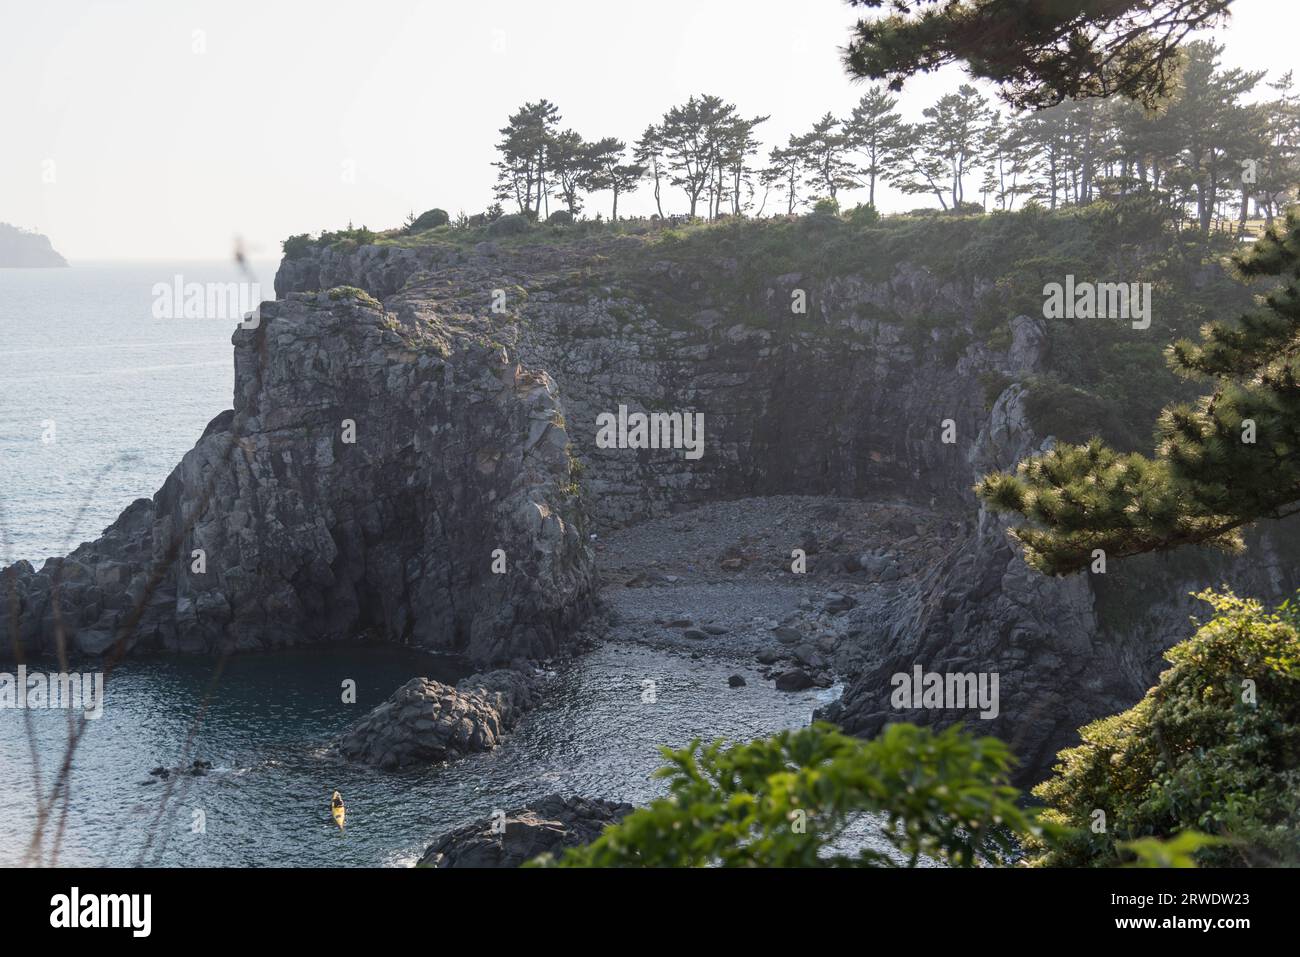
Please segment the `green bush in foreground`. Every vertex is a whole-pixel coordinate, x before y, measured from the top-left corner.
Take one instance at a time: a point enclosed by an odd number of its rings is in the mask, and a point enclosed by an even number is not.
[[[663,749],[669,765],[657,773],[670,779],[670,795],[636,811],[586,847],[570,850],[558,861],[545,857],[533,863],[545,866],[756,866],[779,867],[840,866],[876,867],[913,866],[927,857],[961,867],[1004,862],[1016,853],[1016,839],[1041,834],[1032,814],[1017,806],[1018,791],[1004,782],[1013,760],[1006,745],[992,737],[976,738],[955,727],[939,732],[904,724],[891,725],[870,742],[845,735],[829,724],[821,723],[729,748],[721,741],[706,745],[697,740],[682,750]],[[868,847],[851,856],[835,851],[834,844],[854,822],[877,830],[894,853]],[[884,816],[882,821],[863,819],[864,811]]]
[[[1220,840],[1197,846],[1192,853],[1199,863],[1214,866],[1256,866],[1300,863],[1300,613],[1289,603],[1270,613],[1256,601],[1207,591],[1196,596],[1210,603],[1217,614],[1190,638],[1165,653],[1173,666],[1134,708],[1081,728],[1082,745],[1061,752],[1055,775],[1033,790],[1048,806],[1042,823],[1075,828],[1051,849],[1037,844],[1035,863],[1044,866],[1113,866],[1144,847],[1142,838],[1171,836],[1193,829]],[[1105,813],[1105,831],[1093,830],[1097,810]]]

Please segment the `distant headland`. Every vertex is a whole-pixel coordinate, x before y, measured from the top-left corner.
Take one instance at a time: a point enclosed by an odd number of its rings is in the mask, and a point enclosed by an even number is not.
[[[47,237],[37,232],[27,231],[12,225],[0,222],[0,268],[13,267],[65,267],[69,265],[65,258],[55,250]]]

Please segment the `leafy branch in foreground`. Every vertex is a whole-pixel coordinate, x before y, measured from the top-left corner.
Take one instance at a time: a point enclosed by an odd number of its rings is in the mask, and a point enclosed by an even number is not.
[[[1242,547],[1240,529],[1260,519],[1280,519],[1300,510],[1300,212],[1294,208],[1247,252],[1235,258],[1243,277],[1285,277],[1287,284],[1263,298],[1263,308],[1232,324],[1216,322],[1204,326],[1199,344],[1181,340],[1167,350],[1168,362],[1179,375],[1216,381],[1216,389],[1193,406],[1181,404],[1167,407],[1157,421],[1158,443],[1153,457],[1117,452],[1096,439],[1083,446],[1064,444],[1019,463],[1014,474],[998,472],[984,477],[976,487],[977,495],[997,510],[1018,512],[1036,524],[1014,528],[1010,535],[1023,546],[1026,562],[1047,574],[1060,575],[1083,569],[1103,551],[1109,558],[1170,549],[1189,544],[1209,544],[1236,551]]]
[[[963,62],[971,74],[1002,86],[1004,98],[1018,108],[1040,109],[1070,99],[1124,95],[1150,108],[1169,97],[1175,88],[1180,47],[1192,32],[1222,24],[1232,0],[1052,0],[1033,4],[1018,0],[849,0],[851,5],[890,12],[858,21],[843,59],[846,68],[853,76],[887,80],[891,89],[900,89],[905,78],[919,72],[930,72],[950,63]]]
[[[1187,830],[1168,840],[1151,837],[1142,838],[1120,844],[1120,850],[1134,855],[1134,861],[1124,866],[1138,868],[1193,868],[1197,866],[1196,859],[1197,852],[1229,842],[1194,831]]]
[[[670,795],[636,811],[586,847],[568,850],[559,861],[545,857],[533,863],[545,866],[848,866],[871,867],[914,866],[926,857],[960,867],[1003,863],[1016,853],[1017,839],[1049,840],[1031,813],[1017,806],[1018,791],[1004,782],[1014,761],[1006,745],[991,737],[976,738],[956,727],[937,732],[907,724],[892,724],[870,742],[847,736],[827,723],[817,724],[729,748],[722,740],[703,745],[698,739],[682,750],[662,749],[669,764],[656,773],[670,780]],[[834,847],[852,825],[875,824],[883,840],[850,855]]]

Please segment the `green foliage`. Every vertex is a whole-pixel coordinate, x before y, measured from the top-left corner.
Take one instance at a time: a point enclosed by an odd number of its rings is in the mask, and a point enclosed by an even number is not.
[[[549,214],[547,218],[547,223],[553,225],[572,225],[575,219],[572,213],[564,209],[557,209]]]
[[[1114,558],[1201,542],[1235,550],[1241,547],[1240,528],[1262,518],[1280,518],[1300,509],[1300,212],[1291,210],[1283,227],[1271,229],[1250,251],[1236,257],[1238,267],[1245,276],[1285,277],[1286,285],[1265,297],[1264,307],[1232,324],[1213,322],[1203,328],[1199,344],[1181,340],[1167,350],[1169,366],[1188,379],[1209,378],[1218,383],[1214,392],[1193,404],[1168,404],[1157,419],[1158,443],[1153,457],[1120,453],[1095,440],[1085,445],[1064,445],[1020,463],[1015,474],[999,473],[984,477],[976,491],[995,508],[1019,512],[1037,524],[1013,530],[1030,564],[1048,574],[1063,574],[1084,568],[1097,548]]]
[[[1130,444],[1138,441],[1120,412],[1108,398],[1091,391],[1062,382],[1057,376],[1046,375],[1031,378],[1027,384],[1026,410],[1030,422],[1036,433],[1042,436],[1052,436],[1063,442],[1083,442],[1092,436],[1099,436],[1118,444]]]
[[[315,245],[315,240],[308,234],[296,234],[282,241],[282,250],[286,259],[293,260],[303,258],[310,254]]]
[[[1171,94],[1176,85],[1179,47],[1190,24],[1217,25],[1231,0],[1115,0],[1103,3],[1069,0],[1027,6],[1024,0],[983,0],[937,4],[929,0],[849,0],[854,5],[887,10],[859,21],[843,57],[846,68],[853,76],[887,80],[891,89],[900,89],[906,78],[917,72],[930,72],[948,63],[963,62],[971,74],[1000,84],[1004,97],[1018,108],[1037,109],[1071,98],[1123,95],[1153,107]]]
[[[315,245],[342,250],[351,251],[361,246],[375,243],[378,237],[376,233],[363,226],[355,229],[350,224],[347,229],[335,231],[323,231]]]
[[[1013,760],[1005,744],[993,738],[976,738],[955,727],[939,732],[904,724],[889,725],[874,741],[853,738],[824,723],[736,746],[695,741],[682,750],[663,749],[668,765],[657,773],[669,780],[670,795],[632,813],[587,847],[569,850],[558,862],[547,857],[536,862],[545,865],[610,867],[633,866],[915,866],[925,857],[960,866],[1005,862],[1015,854],[1016,837],[1043,836],[1032,814],[1016,805],[1017,791],[1005,782]],[[850,825],[867,823],[874,814],[879,833],[893,853],[870,846],[852,855],[835,847]]]
[[[1030,841],[1038,865],[1111,866],[1121,861],[1124,848],[1142,857],[1149,847],[1131,842],[1195,831],[1220,840],[1191,847],[1192,838],[1184,837],[1167,849],[1213,866],[1299,864],[1300,856],[1300,616],[1291,602],[1270,613],[1256,601],[1208,591],[1197,596],[1213,606],[1215,617],[1165,654],[1173,666],[1134,708],[1081,728],[1082,745],[1061,752],[1055,774],[1032,792],[1048,805],[1042,822],[1073,830],[1049,849]],[[1106,812],[1106,832],[1094,833],[1090,826],[1096,809]]]
[[[367,305],[374,307],[381,307],[380,303],[365,290],[352,286],[337,286],[328,290],[327,295],[331,301],[340,301],[346,299],[355,299]]]
[[[870,226],[878,223],[881,217],[875,206],[870,204],[858,204],[847,213],[847,220],[855,226]]]
[[[408,232],[418,232],[449,224],[450,216],[444,209],[434,208],[423,213],[413,221],[408,229]]]
[[[527,233],[531,227],[529,219],[519,214],[507,214],[488,224],[487,231],[490,236],[513,236]]]
[[[813,215],[828,216],[838,216],[840,207],[837,199],[832,197],[823,197],[816,200],[813,205],[812,209]]]
[[[1197,866],[1196,853],[1206,848],[1229,843],[1189,829],[1168,840],[1151,837],[1142,838],[1120,844],[1120,850],[1134,856],[1134,860],[1123,866],[1139,868],[1193,868]]]
[[[1011,383],[1010,379],[1004,374],[995,370],[991,370],[980,374],[980,383],[984,398],[985,410],[991,410],[998,399]]]

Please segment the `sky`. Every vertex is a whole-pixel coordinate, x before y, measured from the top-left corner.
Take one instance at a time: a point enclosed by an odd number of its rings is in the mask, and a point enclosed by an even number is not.
[[[765,149],[805,129],[827,110],[846,116],[866,88],[845,76],[838,58],[857,13],[841,0],[658,0],[654,5],[617,0],[477,0],[391,0],[92,2],[5,3],[0,21],[0,221],[43,231],[70,261],[226,259],[238,238],[253,258],[273,258],[286,235],[364,224],[376,230],[399,225],[408,213],[437,207],[474,214],[492,202],[494,146],[508,115],[524,102],[544,97],[559,105],[564,123],[589,139],[613,135],[630,143],[671,105],[705,91],[735,102],[743,115],[771,114],[759,131]],[[1236,0],[1232,25],[1213,36],[1226,46],[1224,64],[1280,73],[1293,65],[1300,6],[1295,0]],[[910,80],[900,108],[908,119],[967,79],[958,67]],[[652,194],[646,189],[619,200],[622,215],[652,212]],[[884,191],[877,203],[886,210],[924,205],[923,199]],[[607,197],[589,199],[587,212],[608,211]],[[664,211],[685,211],[674,196]]]

